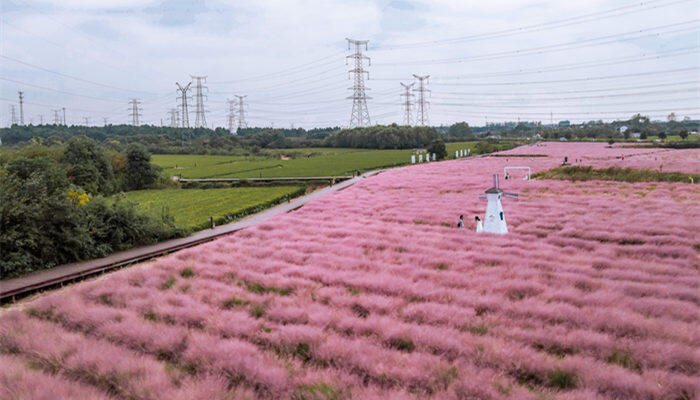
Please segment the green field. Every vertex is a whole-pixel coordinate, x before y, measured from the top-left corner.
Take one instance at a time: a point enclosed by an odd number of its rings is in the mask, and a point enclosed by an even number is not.
[[[410,162],[411,150],[369,150],[347,149],[299,149],[302,155],[288,159],[282,159],[282,155],[277,159],[233,156],[189,155],[152,155],[152,163],[163,167],[162,175],[167,177],[180,175],[184,178],[229,178],[233,177],[242,178],[265,177],[300,177],[352,175],[356,170],[365,171],[385,167],[400,165]],[[291,154],[288,150],[283,154]]]
[[[138,208],[159,219],[165,210],[173,216],[177,225],[190,229],[201,229],[209,226],[209,216],[213,217],[218,224],[232,220],[238,214],[247,214],[247,211],[257,211],[277,201],[283,201],[285,196],[297,194],[302,188],[290,186],[279,187],[203,189],[171,189],[132,191],[126,193],[127,199],[138,203]],[[257,205],[259,209],[253,210]]]

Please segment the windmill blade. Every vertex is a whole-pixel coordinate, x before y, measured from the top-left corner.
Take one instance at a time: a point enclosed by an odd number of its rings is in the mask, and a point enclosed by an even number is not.
[[[514,193],[504,192],[503,191],[502,196],[518,199],[518,194]]]

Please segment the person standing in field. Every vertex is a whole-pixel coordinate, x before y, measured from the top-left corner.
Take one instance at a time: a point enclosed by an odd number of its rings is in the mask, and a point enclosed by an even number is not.
[[[458,221],[457,227],[460,228],[464,228],[463,217],[463,215],[460,215]]]
[[[479,216],[475,216],[476,230],[477,233],[483,232],[483,224]]]

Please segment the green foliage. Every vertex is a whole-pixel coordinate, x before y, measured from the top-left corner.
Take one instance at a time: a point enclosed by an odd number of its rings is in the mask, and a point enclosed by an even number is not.
[[[664,140],[667,138],[667,134],[663,131],[662,131],[657,134],[657,135],[659,139]]]
[[[452,125],[451,125],[448,131],[448,136],[459,138],[470,138],[474,137],[472,129],[467,122],[458,122]]]
[[[640,364],[634,359],[632,354],[630,350],[614,350],[616,351],[605,360],[609,363],[615,364],[631,370],[637,372],[641,373],[642,369]]]
[[[190,278],[194,276],[195,274],[192,268],[187,267],[182,270],[180,274],[182,278]]]
[[[115,190],[116,182],[111,163],[104,151],[93,141],[84,136],[74,136],[68,142],[62,154],[61,161],[66,165],[67,175],[69,179],[72,183],[81,187],[89,193],[111,194]]]
[[[396,337],[388,340],[387,344],[391,347],[396,349],[402,351],[410,353],[416,348],[411,338],[405,337]]]
[[[139,190],[151,188],[157,181],[159,173],[158,169],[150,163],[150,155],[144,146],[139,144],[131,144],[126,151],[126,161],[124,179],[124,186],[125,190]]]
[[[312,383],[299,385],[292,396],[292,400],[342,400],[346,398],[341,391],[337,389],[330,384],[323,382],[316,383]]]
[[[554,370],[549,372],[547,378],[548,376],[548,386],[561,389],[569,389],[576,388],[578,384],[578,379],[575,373],[559,369]]]
[[[661,172],[653,170],[644,170],[628,168],[611,167],[604,169],[595,169],[589,166],[565,166],[542,172],[532,175],[537,179],[552,179],[578,181],[597,180],[605,180],[629,182],[679,182],[690,183],[689,177],[692,177],[694,182],[698,182],[700,175],[696,174],[689,174],[670,172]]]
[[[9,161],[3,168],[5,172],[0,175],[0,272],[2,278],[14,277],[36,270],[85,259],[105,256],[112,252],[177,236],[183,234],[166,220],[158,221],[136,211],[134,204],[127,202],[110,202],[99,196],[91,198],[68,180],[65,168],[54,160],[44,157],[31,159],[19,158]]]
[[[442,160],[447,157],[447,153],[445,143],[442,139],[438,138],[431,142],[426,151],[430,154],[435,154],[437,159],[438,160]]]
[[[687,130],[683,129],[684,130],[680,130],[679,133],[678,133],[682,140],[686,140],[689,135]]]
[[[345,129],[328,136],[325,141],[325,145],[332,147],[357,148],[386,149],[400,149],[423,148],[441,136],[436,129],[431,127],[416,127],[400,126],[396,124],[384,126],[380,125],[369,127],[365,127],[349,129]]]

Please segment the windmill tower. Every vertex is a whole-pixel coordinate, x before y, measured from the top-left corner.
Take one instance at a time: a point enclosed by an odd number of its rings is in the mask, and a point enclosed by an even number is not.
[[[486,212],[483,224],[483,232],[502,234],[508,233],[508,230],[506,220],[503,209],[501,199],[503,196],[517,199],[519,195],[502,191],[499,187],[498,173],[493,175],[494,186],[485,191],[485,194],[478,196],[482,199],[487,199],[487,203]]]

